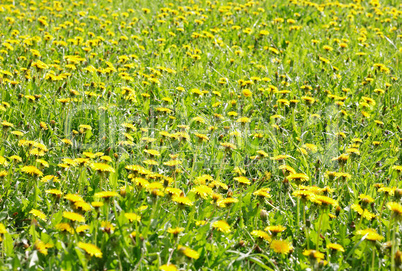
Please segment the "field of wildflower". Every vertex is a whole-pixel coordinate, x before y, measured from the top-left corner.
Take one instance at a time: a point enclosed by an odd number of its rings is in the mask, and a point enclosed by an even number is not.
[[[0,0],[0,270],[381,270],[402,270],[402,152],[402,85],[402,4],[396,0],[312,0],[241,0],[232,2],[212,0],[120,0],[43,1]]]

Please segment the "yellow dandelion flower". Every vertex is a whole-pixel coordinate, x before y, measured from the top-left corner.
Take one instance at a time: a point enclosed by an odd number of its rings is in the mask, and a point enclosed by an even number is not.
[[[67,223],[60,223],[55,226],[56,229],[62,232],[66,232],[72,234],[74,233],[74,229]]]
[[[96,171],[101,172],[115,172],[114,168],[111,166],[107,164],[103,163],[92,163],[90,167]]]
[[[387,208],[391,210],[392,211],[394,216],[399,220],[402,219],[402,205],[396,202],[391,202],[387,203]]]
[[[173,234],[173,235],[177,235],[185,230],[185,229],[181,227],[177,227],[175,228],[168,228],[167,232]]]
[[[316,259],[317,261],[322,260],[325,258],[325,255],[322,253],[318,251],[310,249],[311,250],[305,250],[303,253],[303,255],[313,259]]]
[[[240,177],[235,177],[234,180],[241,184],[250,185],[251,183],[251,181],[247,178],[243,176],[238,176]]]
[[[34,176],[34,175],[37,176],[42,176],[43,174],[39,169],[34,166],[24,166],[21,170],[21,172]]]
[[[270,189],[268,188],[263,188],[258,190],[257,190],[253,192],[253,196],[254,195],[260,198],[271,198],[271,195],[269,193]]]
[[[183,206],[181,207],[188,206],[193,206],[193,202],[188,198],[184,196],[174,196],[173,195],[172,200],[175,202],[179,204],[179,206]]]
[[[217,221],[216,220],[213,224],[212,222],[212,227],[224,233],[229,233],[231,231],[230,228],[229,224],[225,221],[221,220]]]
[[[121,196],[116,192],[110,191],[104,191],[96,193],[95,192],[94,197],[95,197],[108,199],[112,197],[117,197]]]
[[[286,230],[286,227],[285,227],[281,225],[270,225],[272,226],[267,226],[264,230],[271,233],[271,234],[276,235],[279,233],[280,233]]]
[[[327,243],[327,248],[335,251],[345,252],[345,250],[341,245],[333,243],[329,243],[328,245]]]
[[[237,203],[239,200],[235,198],[224,198],[226,199],[221,199],[217,201],[217,206],[221,208],[224,208],[233,204],[233,203]]]
[[[287,254],[291,251],[293,250],[293,248],[289,242],[285,240],[273,240],[270,246],[273,251],[277,253],[286,255]]]
[[[285,159],[291,157],[288,155],[276,155],[278,156],[270,157],[271,160],[277,161],[281,161]]]
[[[125,213],[124,216],[131,222],[135,221],[140,222],[141,220],[141,216],[138,215],[134,213]]]
[[[251,233],[251,235],[260,239],[266,240],[267,241],[271,241],[272,239],[272,237],[267,233],[263,231],[259,230],[253,230]]]
[[[162,265],[158,268],[161,270],[164,271],[176,271],[178,270],[176,266],[172,264],[164,264],[166,265]]]
[[[84,201],[82,197],[80,195],[76,194],[68,194],[64,196],[64,199],[66,199],[73,203],[77,202]]]
[[[362,235],[367,237],[365,238],[370,241],[380,241],[385,238],[384,237],[378,234],[376,230],[368,228],[368,229],[363,230],[359,230],[355,233],[358,235]]]
[[[192,189],[191,188],[191,193],[192,192],[204,199],[208,199],[207,198],[212,195],[213,191],[211,187],[204,185],[199,185],[201,186],[197,186]]]
[[[65,211],[63,213],[63,217],[68,219],[74,222],[76,221],[79,222],[85,222],[85,220],[84,216],[81,215],[73,212],[69,212]]]
[[[338,201],[333,199],[326,196],[317,195],[315,198],[315,202],[324,207],[331,205],[337,206],[338,205]]]
[[[169,187],[167,187],[165,191],[166,192],[170,195],[173,196],[180,196],[183,192],[183,191],[177,188]]]
[[[237,148],[234,144],[225,142],[224,143],[220,143],[221,146],[225,148],[226,151],[233,150],[237,149]]]
[[[45,193],[53,195],[60,197],[63,195],[63,192],[57,189],[48,189],[50,190],[46,190]]]
[[[183,245],[178,245],[178,251],[187,257],[193,259],[198,259],[200,255],[200,254],[196,251],[187,247],[181,246]]]
[[[52,248],[53,246],[54,245],[44,243],[43,241],[39,240],[37,240],[34,245],[36,250],[38,250],[41,254],[46,255],[48,254],[48,248]]]
[[[38,210],[34,209],[32,209],[29,213],[38,218],[44,221],[46,221],[46,215],[42,212]]]
[[[304,182],[309,180],[309,177],[305,174],[301,173],[297,173],[295,174],[290,174],[287,178],[287,179],[292,180],[298,182]]]
[[[102,258],[102,253],[100,249],[96,246],[92,244],[80,242],[78,243],[78,247],[84,250],[88,255],[97,257],[98,258]]]

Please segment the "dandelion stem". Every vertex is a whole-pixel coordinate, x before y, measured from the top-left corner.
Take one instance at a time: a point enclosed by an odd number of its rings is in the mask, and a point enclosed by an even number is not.
[[[309,250],[309,233],[306,221],[306,212],[304,204],[303,207],[303,220],[305,228],[306,241],[307,245],[307,249]]]
[[[371,270],[374,271],[375,271],[374,264],[375,266],[375,250],[373,246],[372,251],[372,266]]]
[[[318,224],[317,234],[316,245],[316,249],[318,252],[319,245],[320,233],[322,221],[324,213],[323,209],[322,212],[321,212]]]
[[[220,180],[220,175],[225,162],[226,154],[226,152],[224,152],[224,155],[219,169],[218,173],[216,177],[216,180]]]
[[[379,220],[380,218],[380,222],[381,224],[381,220],[384,207],[385,203],[387,199],[388,195],[386,194],[382,203],[380,211]]]
[[[156,200],[152,208],[151,214],[150,216],[149,223],[144,233],[144,238],[146,238],[148,233],[151,226],[153,217],[154,217],[155,211],[158,207],[158,198],[156,198]]]
[[[296,235],[298,235],[300,222],[300,199],[301,198],[297,197],[297,211],[296,215],[297,219],[296,220],[297,222]]]
[[[393,231],[392,240],[391,257],[391,271],[394,271],[395,269],[395,250],[396,234],[397,226],[396,228],[397,220],[396,222],[396,217],[394,217],[393,224]]]

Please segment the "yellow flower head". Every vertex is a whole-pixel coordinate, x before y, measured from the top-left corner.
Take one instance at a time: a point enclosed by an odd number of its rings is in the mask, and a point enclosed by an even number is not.
[[[38,218],[44,221],[46,221],[46,215],[42,212],[38,210],[34,209],[32,209],[29,213]]]
[[[266,240],[267,241],[271,241],[272,239],[272,238],[267,232],[260,230],[253,230],[251,233],[251,235],[260,239]]]
[[[344,248],[341,245],[333,243],[329,243],[327,246],[327,248],[335,251],[345,252]]]
[[[64,199],[66,199],[73,203],[84,201],[82,197],[80,195],[74,194],[68,194],[64,196]]]
[[[310,249],[311,250],[305,250],[303,253],[303,255],[309,257],[313,259],[320,260],[324,259],[325,257],[326,256],[322,253],[318,251]]]
[[[243,176],[239,176],[241,177],[236,177],[233,179],[241,184],[249,185],[251,184],[250,180],[249,180],[245,177]]]
[[[309,177],[305,174],[301,173],[297,173],[295,174],[290,174],[287,178],[287,179],[296,181],[297,182],[304,182],[309,180]]]
[[[102,191],[104,192],[99,192],[94,194],[94,197],[103,198],[107,199],[113,197],[119,197],[119,194],[117,192],[109,191]]]
[[[164,271],[176,271],[178,270],[176,266],[172,264],[164,264],[166,265],[162,265],[158,268],[161,270]]]
[[[43,174],[39,169],[34,166],[24,166],[21,170],[21,172],[34,176],[34,175],[37,176],[42,176]]]
[[[186,206],[193,206],[193,202],[188,198],[184,196],[174,196],[173,195],[172,200],[177,203],[181,206],[183,207]]]
[[[72,234],[74,233],[74,229],[67,223],[60,223],[55,226],[56,229],[62,232],[66,232]]]
[[[78,247],[84,250],[88,255],[97,257],[98,258],[102,258],[102,253],[100,249],[96,246],[92,244],[80,242],[78,243]]]
[[[293,248],[291,244],[288,241],[284,240],[273,240],[270,246],[273,251],[280,254],[285,254],[285,255],[289,253],[289,252],[293,250]]]
[[[96,171],[101,172],[115,172],[114,168],[107,164],[103,163],[92,163],[90,167]]]
[[[81,215],[73,212],[69,212],[65,211],[63,213],[63,217],[68,219],[74,222],[74,221],[81,222],[85,222],[85,220],[84,216]]]
[[[198,252],[194,250],[187,247],[181,246],[183,245],[178,245],[178,251],[187,257],[193,259],[198,259],[200,255],[199,254]]]
[[[135,221],[140,222],[141,220],[141,216],[138,215],[134,213],[125,213],[124,216],[131,222]]]
[[[216,220],[213,224],[212,222],[212,227],[224,233],[229,233],[231,231],[230,228],[229,224],[225,221],[221,220],[217,221]]]
[[[273,235],[277,235],[277,234],[286,230],[286,227],[285,227],[281,225],[276,225],[278,226],[267,226],[264,230],[273,234]]]
[[[39,251],[41,254],[46,255],[48,254],[48,248],[54,247],[52,246],[54,245],[44,243],[43,241],[39,240],[38,239],[35,243],[35,249]]]
[[[402,219],[402,205],[396,202],[391,202],[387,203],[387,208],[391,210],[392,211],[394,216],[399,219]]]
[[[376,230],[368,228],[368,229],[363,230],[359,230],[355,233],[358,235],[362,235],[367,237],[365,238],[370,241],[380,241],[385,238],[384,237],[378,234]]]
[[[166,231],[169,233],[174,234],[172,235],[177,235],[185,230],[183,229],[185,228],[179,227],[175,227],[177,228],[170,228]]]

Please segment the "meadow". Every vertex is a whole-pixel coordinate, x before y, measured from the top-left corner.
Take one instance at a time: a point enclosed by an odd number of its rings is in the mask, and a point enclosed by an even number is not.
[[[78,1],[0,0],[0,7],[0,270],[297,270],[402,270],[402,186],[402,104],[401,100],[402,4],[395,0],[312,0],[219,1],[189,0]]]

